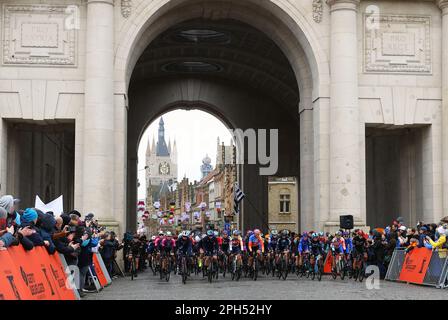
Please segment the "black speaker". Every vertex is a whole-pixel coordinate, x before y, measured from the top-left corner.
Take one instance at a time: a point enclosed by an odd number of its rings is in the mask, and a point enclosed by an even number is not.
[[[353,217],[352,215],[341,215],[340,218],[340,228],[343,229],[353,229],[354,226]]]

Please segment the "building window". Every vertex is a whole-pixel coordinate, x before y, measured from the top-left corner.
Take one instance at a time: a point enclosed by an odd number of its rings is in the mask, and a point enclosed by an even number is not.
[[[290,212],[290,195],[288,194],[281,194],[280,197],[280,213],[285,214],[289,214]]]

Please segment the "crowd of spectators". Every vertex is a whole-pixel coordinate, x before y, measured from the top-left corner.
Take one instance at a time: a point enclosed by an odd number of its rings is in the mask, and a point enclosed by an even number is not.
[[[49,254],[62,253],[68,265],[78,267],[80,276],[77,286],[81,298],[89,292],[96,292],[93,287],[86,287],[86,282],[90,267],[92,266],[93,254],[97,252],[101,255],[111,278],[116,277],[113,272],[114,260],[118,250],[123,248],[113,231],[107,231],[105,227],[100,227],[92,212],[82,217],[80,212],[73,210],[67,213],[63,213],[57,216],[52,212],[43,212],[34,208],[20,209],[20,200],[10,195],[0,197],[0,250],[5,250],[9,247],[21,244],[25,250],[32,250],[37,246],[45,247]],[[93,272],[94,268],[90,268]]]
[[[448,217],[442,219],[439,224],[433,223],[426,223],[420,222],[414,227],[406,227],[403,218],[400,217],[395,220],[390,225],[385,228],[378,228],[370,230],[368,240],[368,250],[369,264],[373,264],[379,267],[382,279],[384,277],[392,257],[393,252],[397,248],[403,248],[408,252],[414,248],[423,247],[433,250],[436,249],[447,248],[448,224]]]

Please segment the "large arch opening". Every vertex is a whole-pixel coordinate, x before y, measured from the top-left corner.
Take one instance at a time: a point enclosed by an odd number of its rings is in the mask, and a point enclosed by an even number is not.
[[[299,104],[303,99],[302,90],[308,98],[313,84],[300,85],[296,77],[298,65],[291,63],[283,51],[272,37],[253,25],[228,16],[222,17],[209,17],[206,13],[184,9],[180,12],[176,10],[176,15],[180,15],[184,12],[194,13],[197,17],[182,19],[171,17],[171,21],[177,21],[154,36],[138,58],[132,73],[129,87],[128,138],[128,152],[127,197],[128,201],[127,228],[132,228],[136,224],[135,205],[137,198],[137,147],[142,134],[148,124],[166,111],[178,108],[205,110],[217,116],[231,128],[250,129],[278,129],[279,136],[278,151],[278,169],[275,175],[285,177],[295,177],[296,181],[300,181],[300,129]],[[267,227],[268,197],[269,177],[259,175],[259,165],[243,164],[239,181],[251,203],[245,201],[240,226],[245,229],[256,227]],[[293,196],[299,204],[299,187]],[[304,65],[301,73],[310,69]],[[265,213],[262,217],[253,212]],[[301,218],[297,217],[297,227]]]

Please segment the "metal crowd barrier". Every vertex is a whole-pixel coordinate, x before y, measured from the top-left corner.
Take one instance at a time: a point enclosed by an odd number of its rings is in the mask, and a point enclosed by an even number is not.
[[[448,287],[448,250],[444,249],[432,251],[430,260],[422,282],[418,282],[418,284],[440,288],[444,288]],[[384,280],[402,282],[409,282],[407,281],[400,280],[400,276],[402,272],[404,263],[406,258],[406,253],[404,248],[396,248],[394,251]],[[423,250],[431,250],[425,248]]]

